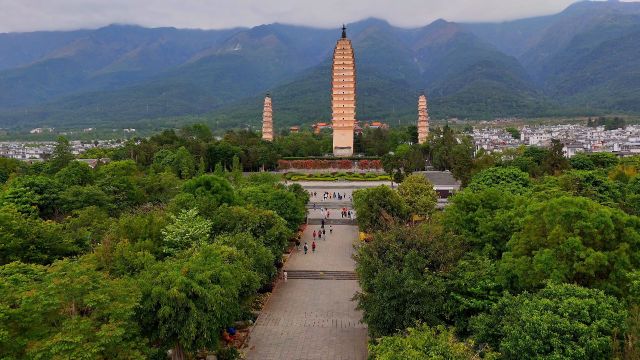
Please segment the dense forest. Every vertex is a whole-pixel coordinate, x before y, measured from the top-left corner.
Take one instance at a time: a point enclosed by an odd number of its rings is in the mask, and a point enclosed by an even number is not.
[[[238,155],[233,154],[227,167],[218,161],[213,173],[204,173],[187,147],[198,143],[182,132],[181,137],[165,134],[122,148],[129,156],[92,168],[74,159],[65,140],[61,139],[49,161],[31,165],[8,159],[0,159],[0,355],[4,359],[40,358],[115,359],[165,358],[170,348],[175,358],[189,358],[202,349],[217,350],[223,330],[239,321],[253,320],[254,304],[263,292],[269,291],[286,246],[306,217],[307,193],[298,185],[283,186],[277,176],[266,173],[243,176]],[[218,359],[233,358],[233,350],[221,349]]]
[[[423,175],[410,175],[394,190],[385,186],[354,192],[354,204],[360,229],[372,233],[372,241],[359,247],[356,257],[362,291],[356,296],[372,339],[370,357],[377,359],[635,359],[640,358],[640,283],[638,279],[640,264],[640,157],[618,158],[611,154],[580,154],[568,160],[563,157],[559,142],[549,149],[532,147],[499,154],[480,154],[471,160],[472,173],[465,188],[450,199],[450,205],[442,212],[434,212],[436,197]]]
[[[94,359],[164,358],[168,349],[179,358],[188,358],[205,349],[218,352],[219,359],[237,356],[219,340],[227,327],[254,319],[256,306],[271,287],[285,249],[305,219],[308,194],[298,185],[284,185],[278,175],[266,172],[242,173],[273,168],[282,157],[318,157],[330,151],[331,136],[304,132],[278,136],[273,143],[263,142],[257,133],[231,131],[218,140],[205,125],[194,125],[142,139],[131,139],[118,149],[93,149],[83,157],[111,159],[92,168],[74,158],[65,139],[61,138],[49,160],[32,164],[0,158],[0,357],[9,359],[66,357]],[[416,127],[388,130],[367,130],[355,140],[360,153],[381,158],[385,170],[399,185],[397,190],[382,186],[353,194],[359,227],[372,235],[372,241],[358,248],[356,260],[362,290],[356,297],[371,335],[370,356],[381,359],[434,358],[469,359],[609,358],[630,359],[638,358],[640,235],[640,157],[620,159],[610,154],[581,154],[565,160],[560,142],[547,149],[528,147],[496,154],[474,153],[469,136],[446,127],[433,130],[426,145],[415,145]],[[426,166],[450,171],[465,185],[443,212],[435,211],[436,197],[431,184],[415,172]]]

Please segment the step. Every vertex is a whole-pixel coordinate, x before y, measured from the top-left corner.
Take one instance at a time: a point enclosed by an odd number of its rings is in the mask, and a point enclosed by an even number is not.
[[[325,226],[330,225],[357,225],[356,220],[346,219],[342,218],[334,219],[328,218],[330,219],[325,219]],[[321,225],[322,221],[322,219],[314,218],[310,218],[306,221],[308,225]]]
[[[288,279],[298,279],[321,280],[357,280],[357,274],[352,271],[327,271],[305,270],[287,270]]]

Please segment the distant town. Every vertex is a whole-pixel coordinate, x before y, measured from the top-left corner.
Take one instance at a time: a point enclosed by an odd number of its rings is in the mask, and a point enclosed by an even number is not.
[[[472,134],[476,151],[500,152],[506,149],[513,149],[523,146],[531,146],[548,147],[553,139],[561,141],[564,146],[563,150],[566,157],[570,158],[578,153],[609,152],[622,157],[640,154],[640,125],[629,125],[623,128],[606,130],[605,126],[592,127],[581,125],[572,124],[570,125],[554,125],[524,126],[519,128],[499,127],[475,127]],[[52,152],[55,145],[55,141],[5,141],[0,143],[0,157],[10,158],[27,161],[41,161],[47,159]],[[122,146],[122,140],[105,140],[84,141],[76,140],[70,142],[74,155],[79,155],[92,148],[116,148]],[[389,128],[386,124],[378,122],[364,125],[370,128]],[[32,134],[56,131],[51,128],[38,128],[31,130]],[[311,130],[318,134],[321,126],[315,123]],[[296,127],[292,132],[298,132],[300,128]],[[136,129],[126,129],[128,133]]]
[[[606,130],[605,126],[591,127],[580,125],[556,125],[552,126],[525,126],[520,129],[508,128],[475,128],[472,134],[477,152],[482,149],[488,152],[502,151],[506,149],[516,148],[523,145],[530,146],[548,147],[553,139],[561,141],[565,145],[563,149],[565,156],[569,158],[580,152],[607,152],[614,153],[620,156],[630,156],[640,154],[640,125],[630,125],[624,128]]]
[[[0,143],[0,157],[9,158],[26,161],[42,161],[48,159],[54,149],[56,142],[50,141],[27,142],[19,141],[6,141]],[[114,148],[122,146],[122,142],[117,140],[106,140],[84,141],[75,140],[70,142],[71,150],[73,154],[77,156],[83,153],[89,149],[97,147],[102,148]]]

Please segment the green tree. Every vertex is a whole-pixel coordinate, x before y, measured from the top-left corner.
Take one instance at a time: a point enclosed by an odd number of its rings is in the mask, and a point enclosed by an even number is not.
[[[195,208],[189,210],[184,210],[177,216],[171,215],[172,223],[168,224],[162,231],[163,239],[163,253],[169,256],[173,256],[180,252],[193,246],[205,243],[209,238],[212,222],[200,216]]]
[[[171,218],[168,213],[161,209],[150,208],[122,214],[109,229],[102,244],[104,248],[103,251],[108,255],[115,247],[118,243],[126,240],[132,244],[137,246],[139,251],[146,251],[159,258],[164,256],[163,252],[164,238],[162,232],[171,222]]]
[[[459,143],[454,146],[451,152],[451,159],[452,163],[450,169],[454,177],[462,182],[463,186],[467,184],[472,176],[474,163],[473,154],[474,149],[473,140],[468,136],[464,136]]]
[[[402,164],[399,157],[394,154],[386,154],[382,156],[381,160],[384,171],[388,174],[392,181],[392,182],[401,182],[404,177],[402,170]]]
[[[83,186],[88,185],[93,183],[94,177],[93,170],[85,163],[78,161],[73,161],[56,173],[55,177],[57,181],[61,184],[65,186],[75,186],[73,185]]]
[[[358,307],[364,311],[363,317],[372,337],[392,334],[414,324],[418,320],[432,326],[445,323],[447,314],[447,298],[449,293],[447,283],[447,275],[462,255],[463,249],[460,239],[444,232],[438,227],[421,225],[417,227],[398,226],[374,234],[372,241],[365,246],[359,247],[355,257],[357,264],[356,270],[360,279],[361,291],[356,296]]]
[[[243,207],[222,205],[212,218],[212,236],[217,237],[224,234],[238,234],[246,232],[258,239],[272,252],[275,260],[280,260],[289,240],[293,235],[293,231],[287,227],[287,222],[274,211],[257,208],[250,206]]]
[[[635,175],[627,184],[625,191],[624,208],[628,213],[633,215],[640,216],[640,175]]]
[[[521,136],[520,131],[516,128],[512,127],[508,127],[504,130],[507,132],[515,139],[519,140]]]
[[[607,359],[612,357],[612,342],[615,333],[624,329],[624,324],[627,314],[621,304],[614,298],[606,295],[601,291],[568,284],[549,284],[536,294],[524,293],[517,296],[506,295],[494,306],[489,314],[479,316],[473,320],[477,341],[486,342],[500,351],[504,359]]]
[[[464,258],[459,261],[448,276],[448,285],[450,294],[447,300],[448,316],[455,326],[457,331],[460,335],[470,335],[469,320],[475,316],[489,312],[492,306],[499,301],[503,293],[503,287],[498,278],[498,266],[495,260],[486,255],[475,252],[466,254]]]
[[[239,251],[229,247],[213,244],[194,248],[181,256],[157,263],[141,275],[142,300],[139,311],[140,322],[144,333],[152,342],[157,343],[164,349],[172,349],[173,359],[184,359],[201,349],[216,349],[221,331],[237,320],[242,312],[244,300],[241,295],[255,292],[259,285],[259,276],[250,270],[250,261]]]
[[[357,214],[357,221],[361,230],[369,232],[387,229],[395,224],[407,222],[408,216],[408,210],[406,205],[398,192],[386,186],[379,186],[374,188],[356,190],[353,194],[353,200],[354,208]]]
[[[580,170],[594,170],[596,167],[594,163],[589,155],[584,153],[579,153],[570,158],[570,164],[573,169]]]
[[[115,161],[100,167],[98,170],[96,184],[110,198],[110,208],[112,213],[117,213],[134,207],[143,203],[145,199],[144,194],[138,183],[138,170],[135,162],[129,160],[124,161]]]
[[[517,156],[512,160],[505,162],[505,165],[516,167],[523,171],[528,173],[532,177],[538,177],[544,175],[544,170],[542,164],[546,157],[547,158],[550,151],[547,149],[534,146],[528,146],[521,150],[522,154]]]
[[[175,153],[171,150],[167,149],[163,149],[156,152],[153,156],[153,162],[150,168],[155,172],[162,172],[168,170],[170,170],[175,173],[174,166],[176,159]]]
[[[442,359],[453,360],[466,360],[479,358],[479,354],[473,349],[474,343],[464,343],[457,339],[453,330],[446,329],[444,326],[430,327],[423,324],[413,328],[408,328],[404,333],[392,336],[381,338],[378,343],[369,346],[369,355],[371,359],[382,360],[438,360]],[[487,359],[498,359],[497,353],[485,352],[482,358]]]
[[[43,221],[37,218],[27,217],[17,211],[16,207],[8,206],[0,207],[0,265],[16,261],[41,264],[48,264],[61,257],[77,254],[80,247],[71,240],[64,236],[62,226],[56,223],[48,221]]]
[[[96,185],[82,186],[74,185],[76,186],[71,186],[63,190],[60,194],[60,207],[64,213],[69,213],[73,211],[92,206],[107,209],[109,208],[109,197]]]
[[[616,207],[622,199],[622,187],[609,179],[606,175],[599,171],[573,170],[563,173],[558,179],[560,188],[576,196],[580,196],[589,198],[607,206]]]
[[[640,248],[640,219],[626,214],[619,210],[608,208],[585,198],[569,197],[560,197],[532,204],[523,218],[523,228],[514,234],[507,244],[507,250],[503,255],[500,266],[502,275],[510,288],[516,290],[540,288],[547,280],[574,283],[587,287],[595,287],[619,296],[626,294],[628,290],[627,273],[640,266],[640,258],[636,255]]]
[[[294,193],[289,191],[285,188],[265,185],[242,188],[239,192],[239,196],[244,202],[266,210],[271,210],[275,212],[286,221],[290,230],[296,231],[301,224],[304,223],[306,216],[306,204],[301,201]]]
[[[85,253],[101,243],[103,237],[113,225],[114,221],[109,215],[105,209],[93,206],[83,208],[79,210],[75,210],[67,216],[62,224],[65,237],[70,240],[80,248],[81,253]]]
[[[74,155],[72,154],[71,147],[68,140],[64,137],[60,136],[57,141],[52,154],[48,162],[48,167],[50,173],[54,174],[65,167],[74,160]]]
[[[215,243],[232,247],[238,250],[248,258],[251,264],[250,269],[260,277],[260,285],[263,286],[271,282],[276,273],[276,268],[274,265],[274,256],[270,250],[265,246],[261,240],[256,239],[252,234],[246,233],[239,233],[219,236],[214,239]]]
[[[148,357],[146,340],[141,337],[135,315],[140,298],[140,291],[132,279],[111,279],[93,268],[90,262],[81,259],[80,261],[68,260],[60,261],[47,268],[14,263],[0,267],[0,316],[3,320],[0,326],[4,333],[0,338],[0,355],[4,358],[58,359],[64,358],[85,359],[143,359]]]
[[[7,204],[12,204],[18,209],[25,214],[36,214],[42,218],[49,219],[53,218],[59,215],[60,211],[60,194],[62,187],[54,178],[42,175],[29,175],[17,177],[10,182],[2,195],[1,202]]]
[[[528,174],[514,167],[496,167],[483,170],[474,176],[469,184],[469,189],[476,191],[490,187],[500,187],[512,193],[519,194],[523,194],[529,191],[532,184]]]
[[[139,182],[143,189],[148,202],[155,204],[166,204],[175,196],[180,192],[180,181],[174,173],[169,171],[158,173],[151,173],[142,178]]]
[[[184,126],[181,130],[181,136],[188,138],[192,138],[199,141],[206,142],[210,141],[214,137],[210,129],[207,125],[198,123],[200,124],[193,124],[188,126]]]
[[[181,147],[176,151],[173,166],[175,170],[176,175],[182,179],[188,179],[194,176],[196,172],[196,167],[194,158],[188,150],[184,147]]]
[[[407,205],[411,213],[423,217],[429,217],[435,209],[437,204],[437,195],[431,183],[426,178],[423,174],[415,174],[407,177],[398,187],[397,192]]]
[[[220,163],[226,169],[230,169],[232,165],[232,160],[234,156],[240,156],[241,152],[240,147],[234,146],[226,141],[220,141],[220,142],[209,144],[205,151],[205,162],[208,169],[213,169],[216,164]]]
[[[2,157],[0,160],[0,185],[6,183],[9,179],[11,175],[23,169],[23,164],[19,160],[6,158]]]
[[[182,193],[176,196],[172,201],[172,207],[177,210],[190,209],[195,206],[201,215],[211,219],[218,207],[224,204],[234,204],[238,201],[237,196],[232,186],[226,179],[213,175],[203,175],[184,182],[182,189]]]
[[[239,185],[242,180],[242,168],[239,157],[236,154],[232,159],[232,164],[231,171],[229,175],[232,183],[235,185]]]
[[[498,259],[501,255],[514,232],[519,231],[522,227],[522,218],[528,201],[524,196],[516,195],[502,187],[498,188],[487,187],[478,191],[474,191],[470,188],[465,189],[452,197],[444,212],[443,224],[450,231],[461,236],[469,246],[476,250],[484,252]]]
[[[548,152],[542,163],[542,167],[547,174],[555,174],[560,172],[569,168],[569,161],[565,158],[563,150],[564,146],[559,140],[553,139],[551,141],[551,147]]]

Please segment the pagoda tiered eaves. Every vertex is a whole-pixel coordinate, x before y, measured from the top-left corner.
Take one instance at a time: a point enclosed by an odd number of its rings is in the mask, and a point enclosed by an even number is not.
[[[332,105],[333,151],[335,156],[349,156],[353,155],[353,143],[356,109],[356,79],[355,60],[354,53],[351,42],[346,36],[346,28],[343,27],[342,38],[338,40],[334,51],[332,71],[332,89],[331,93]]]
[[[273,141],[273,116],[272,103],[270,95],[267,95],[264,100],[263,114],[262,125],[262,139],[268,141]]]

